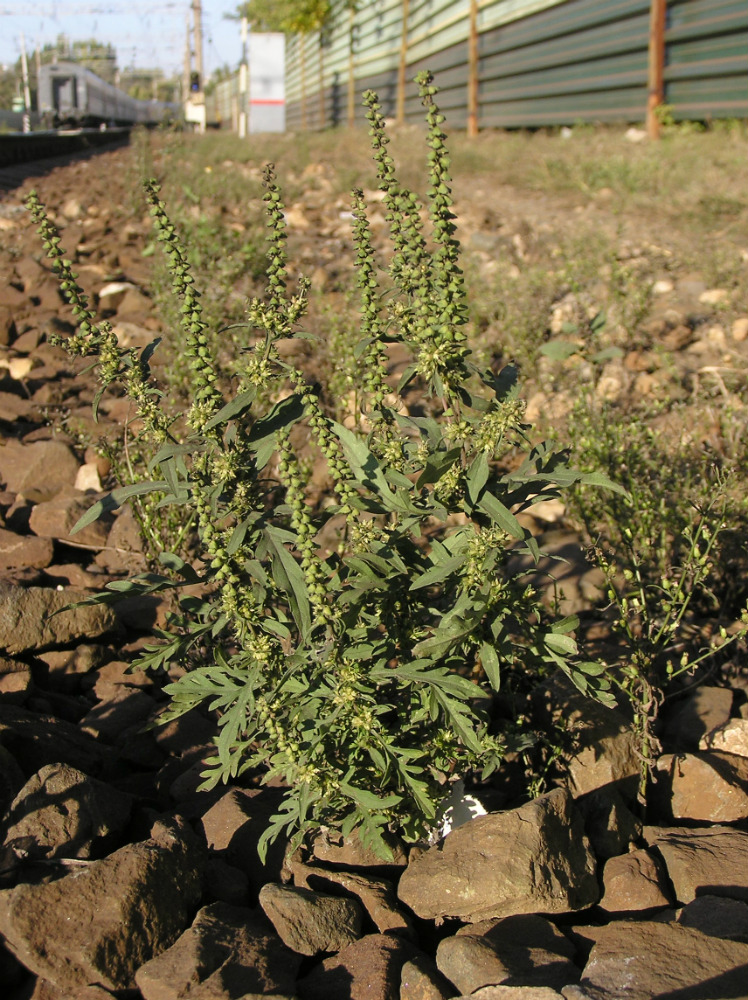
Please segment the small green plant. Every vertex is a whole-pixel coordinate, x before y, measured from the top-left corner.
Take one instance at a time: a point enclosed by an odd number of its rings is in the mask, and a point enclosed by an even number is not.
[[[595,559],[605,574],[614,630],[624,639],[621,659],[610,676],[631,707],[642,761],[638,800],[645,807],[647,780],[660,749],[656,725],[663,700],[676,690],[672,683],[684,674],[695,675],[698,669],[718,662],[729,646],[747,634],[744,626],[728,633],[723,624],[705,645],[693,623],[705,615],[730,622],[738,615],[748,624],[748,607],[721,607],[715,594],[725,595],[730,588],[719,578],[735,573],[727,566],[736,548],[745,551],[745,531],[726,532],[728,522],[736,529],[745,524],[745,502],[731,491],[731,471],[718,469],[711,458],[688,442],[675,446],[634,416],[626,418],[611,407],[598,407],[583,398],[574,416],[580,466],[616,475],[627,494],[609,494],[593,503],[578,489],[571,490],[571,510],[584,525]],[[745,604],[744,588],[737,600]]]
[[[309,282],[302,278],[294,294],[287,289],[285,222],[281,197],[271,166],[264,173],[268,244],[266,296],[250,300],[247,319],[257,346],[243,355],[236,385],[223,385],[185,249],[152,181],[146,193],[180,306],[182,349],[189,363],[191,402],[185,432],[179,437],[148,366],[155,344],[141,353],[122,351],[107,324],[96,324],[53,228],[34,194],[27,201],[81,329],[64,344],[73,353],[92,355],[103,386],[122,381],[156,449],[148,480],[116,489],[87,513],[80,526],[137,495],[152,494],[191,517],[198,547],[192,563],[162,552],[163,572],[111,584],[94,602],[202,583],[204,596],[181,597],[179,610],[137,663],[157,670],[177,661],[188,670],[165,689],[171,700],[165,720],[201,705],[220,716],[215,755],[207,761],[205,788],[255,771],[284,783],[286,796],[260,843],[261,852],[283,830],[296,842],[323,824],[354,831],[386,857],[382,833],[391,828],[414,840],[428,832],[449,779],[475,769],[487,776],[501,761],[509,740],[489,717],[490,696],[501,684],[562,668],[584,692],[611,700],[601,666],[578,661],[573,618],[549,623],[532,589],[505,569],[509,557],[525,551],[537,558],[537,545],[514,515],[578,482],[607,485],[603,476],[570,471],[564,454],[526,443],[514,368],[495,374],[472,364],[465,338],[466,304],[453,218],[448,156],[431,78],[426,73],[417,80],[427,116],[429,232],[425,232],[418,199],[398,183],[376,94],[365,95],[373,153],[394,247],[387,274],[376,268],[363,194],[353,194],[353,223],[360,308],[356,349],[359,428],[350,430],[331,418],[321,390],[279,352],[278,342],[302,334]],[[314,504],[303,470],[311,460],[325,462],[333,486],[325,504]],[[412,359],[396,386],[387,381],[387,347],[403,344]],[[407,386],[421,399],[417,414],[403,413],[398,396]],[[322,529],[335,543],[321,545]]]

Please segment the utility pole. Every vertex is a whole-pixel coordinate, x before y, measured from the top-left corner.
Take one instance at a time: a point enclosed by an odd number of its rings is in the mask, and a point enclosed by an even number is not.
[[[39,42],[37,41],[35,45],[35,64],[36,72],[37,94],[37,112],[40,112],[39,101],[41,66],[41,55]]]
[[[193,12],[195,55],[195,66],[199,79],[199,93],[203,95],[204,85],[203,74],[204,70],[203,61],[202,17],[201,0],[193,0]]]
[[[203,73],[204,75],[203,54],[202,23],[202,13],[201,0],[193,0],[193,18],[195,53],[195,64],[198,86],[197,91],[192,94],[192,101],[198,107],[197,122],[197,132],[205,132],[206,124],[206,117]]]
[[[30,132],[30,118],[29,116],[31,104],[29,81],[28,66],[26,53],[25,38],[23,32],[21,34],[21,58],[24,96],[23,130],[25,133]]]
[[[182,90],[182,102],[185,106],[190,97],[190,83],[192,59],[191,58],[191,28],[189,15],[188,13],[186,23],[186,40],[184,60]]]
[[[190,22],[188,16],[187,25],[187,38],[184,74],[185,74],[183,102],[186,122],[195,126],[195,130],[200,133],[205,132],[206,124],[206,113],[203,74],[202,21],[201,0],[193,0],[192,6],[194,41],[195,72],[192,68],[192,60],[193,52],[190,45]]]
[[[238,132],[239,138],[246,138],[248,127],[247,103],[248,99],[248,67],[247,54],[248,20],[246,17],[242,17],[241,24],[241,35],[242,51],[241,62],[239,70],[239,113]]]

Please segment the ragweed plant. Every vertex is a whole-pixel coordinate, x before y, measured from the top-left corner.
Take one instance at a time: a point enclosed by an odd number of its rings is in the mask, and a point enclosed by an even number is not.
[[[720,663],[729,647],[745,636],[748,619],[744,586],[732,607],[721,605],[716,595],[730,592],[723,581],[736,571],[729,563],[745,551],[745,501],[740,490],[732,490],[735,469],[719,469],[709,455],[692,444],[666,445],[660,434],[633,418],[616,414],[612,408],[597,408],[588,400],[578,406],[576,424],[578,460],[583,467],[617,475],[618,482],[626,487],[626,494],[610,494],[594,503],[574,487],[570,492],[570,511],[583,523],[595,560],[604,573],[613,628],[623,640],[623,656],[608,675],[630,706],[641,759],[639,802],[645,807],[647,782],[661,748],[657,737],[659,709],[667,696],[679,693],[675,680]],[[695,625],[705,613],[732,625],[737,615],[743,620],[728,632],[723,623],[705,643]]]
[[[81,525],[147,489],[189,512],[199,547],[192,564],[163,554],[166,571],[111,585],[96,601],[203,582],[204,597],[189,596],[139,660],[140,667],[161,668],[180,661],[187,671],[165,689],[171,700],[165,720],[202,705],[219,716],[215,756],[206,761],[205,788],[252,773],[283,782],[286,796],[260,843],[261,852],[282,831],[295,843],[322,824],[353,832],[386,857],[383,831],[396,830],[411,840],[428,833],[449,780],[474,769],[487,776],[500,764],[508,739],[490,717],[491,694],[514,677],[527,678],[561,667],[583,691],[610,698],[599,665],[579,662],[571,619],[548,623],[532,588],[507,570],[508,557],[525,551],[537,558],[537,546],[515,515],[578,481],[603,484],[603,477],[570,472],[563,454],[527,445],[514,368],[495,375],[472,364],[464,339],[466,308],[451,206],[448,156],[431,78],[418,78],[428,122],[430,228],[424,232],[419,203],[397,180],[376,95],[366,94],[373,150],[394,247],[387,273],[375,265],[363,196],[354,192],[353,212],[361,317],[355,353],[362,367],[358,393],[366,421],[352,431],[331,418],[321,390],[278,350],[278,341],[302,334],[309,282],[288,290],[284,208],[272,167],[265,170],[265,201],[268,228],[267,295],[250,301],[247,314],[256,347],[246,353],[231,392],[222,387],[187,258],[153,181],[146,192],[181,307],[183,349],[189,360],[193,395],[185,436],[141,404],[145,432],[163,440],[151,463],[151,481],[117,489],[82,518]],[[71,343],[96,356],[102,377],[114,371],[132,391],[127,372],[148,360],[124,355],[84,314],[87,326]],[[325,463],[333,489],[324,506],[315,506],[303,471],[310,459]],[[412,359],[398,385],[391,384],[386,353],[391,343],[403,345]],[[408,386],[427,401],[422,416],[405,412],[397,397]],[[37,200],[29,204],[56,261],[58,243]],[[78,295],[70,267],[61,265],[68,298]]]

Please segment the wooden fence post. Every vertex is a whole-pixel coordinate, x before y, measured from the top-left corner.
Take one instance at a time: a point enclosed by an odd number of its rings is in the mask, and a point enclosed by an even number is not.
[[[665,26],[666,18],[667,0],[651,0],[650,17],[648,67],[648,98],[646,120],[647,133],[650,139],[658,139],[660,134],[660,122],[657,111],[664,101]]]
[[[470,7],[468,50],[468,58],[467,133],[468,137],[475,137],[478,133],[478,61],[478,0],[471,0]]]

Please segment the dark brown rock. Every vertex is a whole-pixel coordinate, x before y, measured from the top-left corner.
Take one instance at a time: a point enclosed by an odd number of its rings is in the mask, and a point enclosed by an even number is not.
[[[51,500],[36,504],[31,512],[29,524],[31,531],[37,536],[90,547],[98,549],[104,547],[107,543],[111,522],[111,516],[100,518],[72,535],[74,527],[93,505],[97,498],[80,495],[60,495]]]
[[[693,928],[709,936],[719,937],[748,943],[748,903],[737,900],[714,895],[699,895],[681,910],[677,919],[682,925]]]
[[[156,703],[145,691],[135,688],[123,688],[110,699],[101,702],[92,708],[80,721],[79,725],[82,731],[106,742],[114,743],[118,742],[123,733],[135,727],[140,728],[156,713]],[[152,738],[149,734],[148,740],[152,743]]]
[[[131,669],[131,664],[125,661],[117,660],[111,660],[96,668],[93,692],[100,701],[107,701],[116,697],[122,691],[134,688],[145,689],[151,689],[154,679],[144,671]],[[160,727],[152,733],[156,743]]]
[[[188,803],[199,802],[198,814],[200,815],[217,803],[221,795],[220,786],[208,792],[200,790],[205,781],[203,776],[207,766],[208,759],[215,754],[215,744],[195,748],[176,758],[168,758],[156,777],[156,783],[159,788],[165,787],[171,800],[180,805],[180,811],[185,813]],[[254,859],[249,859],[250,867]]]
[[[48,884],[24,885],[0,892],[0,930],[11,950],[26,967],[61,988],[85,986],[94,983],[113,990],[133,987],[135,971],[173,943],[188,923],[188,915],[200,898],[202,858],[196,844],[180,833],[162,827],[152,839],[124,847],[109,856]]]
[[[7,346],[12,342],[16,335],[16,329],[13,311],[8,304],[0,304],[0,346]]]
[[[53,440],[40,441],[29,444],[23,444],[10,440],[0,450],[0,476],[7,489],[15,493],[27,492],[32,489],[38,492],[40,500],[54,497],[63,488],[73,486],[78,471],[79,463],[71,449],[64,444]]]
[[[702,685],[692,690],[681,700],[674,704],[665,721],[663,738],[668,746],[676,750],[697,750],[702,737],[727,721],[730,716],[733,698],[731,689]]]
[[[394,934],[376,934],[363,937],[334,956],[327,959],[297,983],[297,990],[303,1000],[399,1000],[401,972],[405,962],[411,960],[415,952],[413,946]]]
[[[603,897],[599,904],[601,908],[610,912],[622,912],[648,910],[670,906],[672,902],[667,890],[667,880],[663,865],[648,850],[637,850],[608,860],[603,871]]]
[[[105,757],[95,740],[65,720],[5,704],[0,704],[0,744],[6,748],[17,762],[27,779],[46,765],[57,763],[65,763],[88,774],[99,774]]]
[[[358,834],[354,833],[347,837],[328,830],[318,833],[312,844],[312,853],[317,860],[329,865],[337,865],[347,868],[379,869],[385,867],[404,868],[408,862],[407,853],[402,842],[392,834],[384,833],[384,842],[392,854],[392,859],[385,860],[370,848],[362,844]]]
[[[4,529],[0,529],[0,575],[21,568],[45,568],[52,562],[54,549],[51,539],[20,535]]]
[[[640,766],[636,751],[636,739],[629,721],[615,709],[607,708],[589,699],[584,699],[584,706],[579,706],[580,698],[574,701],[578,707],[564,706],[563,713],[577,732],[580,748],[567,762],[569,784],[575,796],[584,795],[596,789],[618,786],[630,795],[639,774]]]
[[[281,942],[261,915],[251,909],[215,903],[200,910],[190,928],[183,933],[171,947],[143,965],[136,973],[135,980],[144,1000],[235,1000],[260,995],[292,995],[299,958]]]
[[[748,966],[748,945],[707,936],[696,930],[674,923],[662,923],[653,921],[631,922],[620,921],[601,928],[581,980],[582,995],[603,1000],[650,1000],[654,997],[671,997],[678,1000],[706,1000],[710,998],[742,997],[746,995],[746,970]],[[565,991],[565,996],[575,996]]]
[[[24,651],[48,649],[63,646],[69,643],[98,637],[114,630],[117,623],[114,613],[105,605],[92,605],[66,609],[71,604],[88,596],[71,590],[65,592],[39,587],[22,588],[0,583],[0,649],[12,656]]]
[[[285,847],[283,841],[277,841],[269,847],[266,863],[262,864],[256,850],[259,838],[267,827],[270,817],[278,807],[282,793],[275,789],[246,790],[240,789],[231,789],[203,815],[200,824],[209,848],[230,864],[242,870],[249,879],[250,889],[255,895],[266,882],[279,882]]]
[[[25,848],[30,857],[58,858],[91,858],[124,829],[129,819],[132,806],[131,798],[67,765],[52,764],[43,768],[27,782],[15,798],[6,817],[7,828],[6,843],[25,839]]]
[[[662,344],[665,349],[671,351],[680,351],[691,344],[696,338],[696,333],[692,328],[684,324],[680,324],[667,331],[662,338]]]
[[[438,845],[427,850],[411,861],[400,879],[398,897],[422,918],[429,919],[451,916],[469,922],[530,912],[566,912],[597,903],[599,892],[594,863],[579,815],[567,790],[556,789],[515,810],[481,816],[455,829]]]
[[[139,321],[149,313],[153,307],[153,303],[151,299],[138,289],[132,287],[127,289],[121,301],[116,309],[118,321],[130,317]]]
[[[129,282],[117,281],[109,281],[98,290],[97,295],[99,310],[104,313],[111,313],[117,311],[125,296],[128,291],[135,287]]]
[[[5,525],[7,529],[12,531],[17,534],[26,535],[29,533],[29,526],[30,514],[33,507],[32,501],[23,495],[9,494],[5,490],[5,496],[9,495],[13,497],[13,502],[9,505],[5,511]]]
[[[0,742],[0,816],[2,816],[25,783],[25,777],[20,767],[11,753]],[[0,739],[3,737],[0,731]]]
[[[681,827],[666,828],[645,826],[643,835],[648,844],[656,849],[662,857],[679,903],[686,904],[702,894],[724,896],[748,902],[748,832],[721,826],[695,828]]]
[[[595,790],[577,800],[576,804],[584,820],[586,832],[595,856],[600,859],[612,858],[623,853],[628,849],[629,844],[640,836],[642,827],[641,821],[631,812],[615,785]]]
[[[13,423],[19,420],[24,419],[33,418],[36,409],[34,405],[31,401],[12,392],[4,391],[0,391],[0,420],[9,423]]]
[[[29,305],[28,298],[24,293],[13,285],[19,281],[15,276],[11,279],[9,279],[0,284],[0,303],[8,306],[13,309],[27,309]]]
[[[748,717],[742,718],[731,718],[727,722],[706,734],[701,740],[699,745],[700,749],[715,751],[748,758]],[[748,702],[741,706],[741,711],[748,707]]]
[[[384,879],[376,879],[370,876],[305,864],[300,859],[297,854],[287,857],[284,862],[284,874],[288,873],[293,879],[295,885],[307,888],[314,888],[324,891],[329,891],[335,886],[354,896],[359,900],[373,923],[382,934],[388,931],[396,932],[407,937],[413,937],[413,929],[411,920],[398,904],[394,883]]]
[[[198,710],[192,710],[154,729],[153,736],[158,746],[163,750],[171,754],[181,754],[210,743],[216,733],[216,726]]]
[[[471,995],[471,1000],[563,1000],[564,995],[549,987],[517,986],[498,985],[485,987]],[[573,990],[577,987],[566,987]],[[460,998],[460,1000],[466,1000],[466,998]]]
[[[118,341],[119,347],[136,347],[141,349],[149,345],[154,339],[154,332],[147,328],[134,322],[122,321],[117,321],[113,327],[113,331]]]
[[[33,291],[35,295],[40,285],[50,281],[51,276],[49,271],[34,258],[30,255],[26,255],[18,260],[15,265],[15,270],[17,278],[23,286],[25,292]]]
[[[439,942],[436,959],[438,968],[465,996],[488,985],[544,986],[559,989],[578,980],[580,972],[571,960],[575,948],[552,923],[541,916],[525,914],[477,924]]]
[[[259,892],[259,903],[280,937],[289,948],[302,955],[312,956],[324,952],[337,952],[361,937],[363,910],[359,903],[351,899],[327,895],[307,889],[267,883]]]
[[[445,978],[431,959],[424,955],[416,955],[404,964],[401,971],[400,1000],[448,1000],[457,994],[456,987]]]
[[[147,564],[143,551],[143,540],[140,527],[130,507],[124,507],[111,524],[106,540],[106,546],[93,558],[96,564],[111,573],[123,573],[133,574],[147,570]]]
[[[6,704],[12,704],[21,705],[27,702],[34,689],[33,677],[29,668],[21,670],[0,673],[0,699]]]
[[[211,857],[207,862],[204,899],[206,903],[213,902],[223,902],[236,906],[247,906],[249,893],[249,884],[246,875],[238,869],[215,857]]]
[[[100,573],[93,574],[76,563],[56,563],[46,568],[44,575],[56,585],[70,586],[74,589],[101,589],[106,581]]]
[[[107,654],[106,647],[96,644],[79,643],[74,649],[41,651],[36,657],[47,667],[42,682],[46,689],[68,691],[79,688],[80,678],[98,669],[103,663]]]
[[[61,989],[45,979],[37,979],[33,992],[28,1000],[112,1000],[114,994],[102,987],[93,985],[76,987],[66,987]]]
[[[564,758],[567,782],[575,797],[586,795],[597,789],[615,787],[627,800],[635,797],[640,766],[636,745],[636,738],[629,720],[616,709],[606,707],[582,695],[562,672],[558,671],[551,679],[546,688],[535,696],[539,709],[545,701],[545,708],[555,717],[563,716],[564,724],[574,735],[578,750]]]
[[[673,818],[677,820],[690,820],[719,823],[734,822],[748,818],[748,758],[714,752],[706,751],[696,754],[663,755],[657,762],[658,784],[666,784]]]

